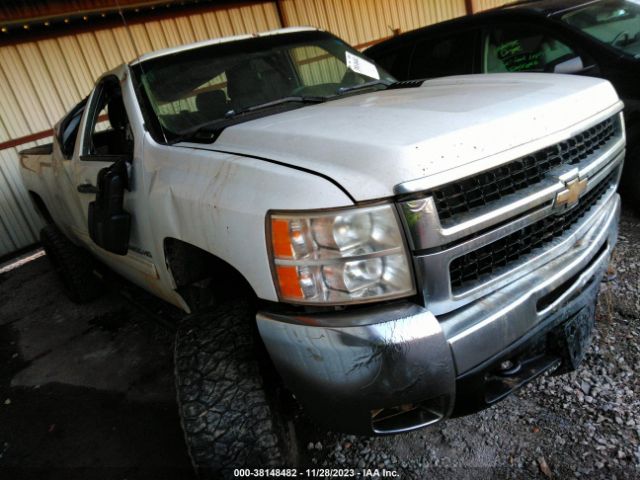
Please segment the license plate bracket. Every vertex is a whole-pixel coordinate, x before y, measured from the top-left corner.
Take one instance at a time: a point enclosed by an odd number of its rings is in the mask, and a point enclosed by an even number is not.
[[[554,336],[559,342],[562,355],[562,365],[553,373],[560,374],[569,372],[578,368],[584,359],[586,352],[590,343],[595,320],[595,305],[588,305],[581,309],[559,327],[556,331]]]

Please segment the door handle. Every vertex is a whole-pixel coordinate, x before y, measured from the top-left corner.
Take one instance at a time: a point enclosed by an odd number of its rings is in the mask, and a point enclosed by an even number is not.
[[[77,186],[77,191],[81,193],[96,194],[98,193],[98,188],[95,186],[91,184],[87,183],[88,184],[82,184]]]

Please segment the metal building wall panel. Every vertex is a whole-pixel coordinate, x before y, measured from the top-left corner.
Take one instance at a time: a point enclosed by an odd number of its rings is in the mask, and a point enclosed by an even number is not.
[[[75,104],[89,93],[96,78],[109,69],[149,51],[222,36],[268,30],[281,27],[275,3],[239,6],[155,21],[111,28],[0,47],[0,142],[5,142],[49,129]],[[18,151],[51,140],[45,139],[0,151],[0,256],[36,242],[41,223],[31,204],[20,177]]]
[[[512,0],[474,0],[474,12],[477,12],[493,8],[499,7],[508,3],[512,3]]]
[[[399,29],[403,32],[466,14],[465,0],[399,0],[395,2],[380,0],[325,0],[282,0],[281,4],[285,17],[290,25],[311,25],[331,31],[353,45],[365,46],[375,41],[392,35],[394,29]]]
[[[12,114],[17,116],[21,112],[23,117],[26,121],[26,125],[23,124],[20,130],[16,132],[18,136],[50,128],[44,108],[44,106],[40,101],[31,79],[15,46],[9,46],[0,49],[0,68],[3,72],[7,82],[7,86],[12,92],[16,103],[11,106],[16,110]],[[11,123],[12,116],[5,120],[5,124]]]
[[[76,37],[63,37],[58,39],[45,40],[37,43],[42,63],[46,66],[51,78],[52,83],[59,97],[65,112],[75,105],[80,97],[84,97],[90,90],[93,78]]]
[[[92,81],[107,70],[107,65],[98,44],[96,36],[94,32],[89,32],[80,34],[75,37],[77,39],[79,47],[82,52],[84,60],[89,70]],[[61,37],[65,39],[69,37]]]
[[[29,198],[23,187],[18,169],[18,161],[17,149],[0,150],[0,234],[2,238],[0,242],[0,256],[5,255],[28,245],[35,243],[37,237],[37,233],[41,227],[41,221],[31,207]],[[35,142],[30,145],[35,147]]]
[[[0,55],[0,141],[5,141],[22,136],[29,131],[26,120],[13,91],[10,87],[8,78],[4,73],[2,66],[2,58]]]

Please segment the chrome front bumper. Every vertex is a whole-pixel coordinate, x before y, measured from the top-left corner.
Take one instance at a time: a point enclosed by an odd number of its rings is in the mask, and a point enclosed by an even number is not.
[[[616,240],[620,206],[619,196],[615,193],[590,216],[588,229],[578,238],[572,238],[573,246],[561,255],[504,287],[451,313],[437,317],[427,309],[409,302],[380,305],[329,313],[288,315],[260,312],[257,316],[258,328],[276,368],[309,415],[322,425],[334,430],[362,434],[385,434],[406,431],[435,423],[450,416],[483,408],[494,401],[482,396],[474,409],[464,397],[471,383],[468,379],[490,371],[530,343],[544,338],[554,328],[582,309],[594,304],[601,277],[607,265]],[[381,411],[395,414],[382,416],[385,420],[372,420]]]

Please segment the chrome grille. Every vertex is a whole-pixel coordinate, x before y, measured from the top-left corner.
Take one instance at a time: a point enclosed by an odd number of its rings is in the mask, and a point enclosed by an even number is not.
[[[540,181],[512,193],[500,193],[501,197],[464,213],[457,213],[443,222],[434,197],[434,190],[442,191],[455,183],[460,184],[472,178],[486,178],[487,171],[458,177],[462,179],[447,182],[444,187],[433,187],[432,179],[425,179],[422,189],[415,189],[419,184],[414,181],[397,186],[398,191],[412,191],[414,196],[400,202],[399,207],[411,249],[414,253],[414,265],[425,302],[435,315],[442,315],[464,306],[489,294],[574,249],[580,239],[590,237],[594,226],[606,218],[610,209],[618,206],[615,190],[624,159],[625,146],[622,115],[617,104],[597,120],[573,131],[582,133],[566,135],[569,140],[555,144],[557,167],[547,167],[548,156],[541,158],[537,176],[543,175]],[[573,187],[577,182],[582,185],[586,179],[586,189],[574,205],[573,196],[584,186]],[[544,149],[505,163],[510,165],[549,149]],[[563,202],[574,207],[561,211]],[[488,171],[493,173],[501,167]]]
[[[550,215],[498,240],[453,260],[450,265],[450,275],[451,285],[454,291],[459,290],[471,282],[481,281],[486,277],[508,267],[525,255],[543,246],[570,229],[591,209],[595,206],[609,188],[616,183],[619,173],[617,169],[607,175],[605,179],[582,197],[577,206],[558,215]]]
[[[619,119],[615,116],[607,119],[562,142],[540,150],[496,168],[482,172],[471,177],[439,187],[431,192],[441,221],[448,219],[457,214],[469,212],[478,207],[484,206],[491,202],[541,182],[553,168],[563,165],[575,165],[604,146],[615,136]]]

